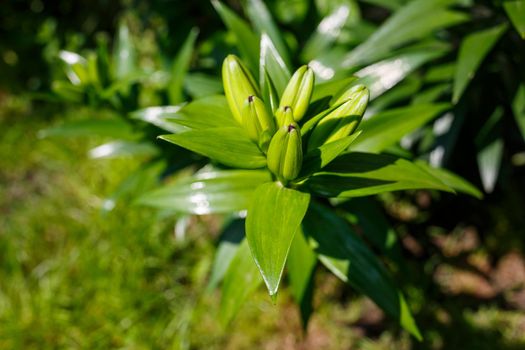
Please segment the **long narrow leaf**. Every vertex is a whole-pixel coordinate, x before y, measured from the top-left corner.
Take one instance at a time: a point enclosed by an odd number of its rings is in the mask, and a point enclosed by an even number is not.
[[[369,297],[389,315],[395,319],[408,331],[418,339],[422,338],[420,333],[403,296],[396,287],[387,270],[364,243],[350,228],[345,221],[326,208],[312,204],[305,218],[303,226],[305,233],[309,238],[318,255],[321,262],[335,275]]]
[[[492,28],[471,34],[462,41],[459,51],[454,80],[453,93],[452,102],[457,103],[469,83],[473,78],[477,70],[486,56],[490,51],[507,28],[507,24],[502,24]]]
[[[271,180],[270,174],[265,171],[230,170],[232,171],[213,171],[201,173],[172,184],[147,193],[138,198],[137,203],[158,208],[167,209],[182,213],[193,214],[230,213],[247,209],[252,198],[255,187]]]

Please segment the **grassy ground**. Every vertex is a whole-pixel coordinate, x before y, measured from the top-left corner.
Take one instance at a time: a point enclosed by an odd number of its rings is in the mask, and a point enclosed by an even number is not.
[[[213,254],[218,218],[192,219],[186,239],[177,240],[174,235],[174,218],[160,216],[153,211],[124,203],[108,213],[101,210],[104,199],[127,173],[138,165],[140,160],[133,159],[93,161],[86,158],[87,150],[104,140],[38,139],[37,131],[60,119],[89,117],[88,110],[49,111],[30,106],[24,99],[4,97],[0,103],[0,349],[342,349],[525,349],[525,318],[522,313],[493,297],[487,302],[479,303],[468,294],[438,292],[435,284],[416,287],[408,285],[407,290],[426,338],[424,343],[416,344],[367,300],[359,297],[329,274],[321,273],[317,282],[316,311],[306,335],[302,334],[297,311],[285,291],[279,298],[277,307],[273,306],[262,288],[248,303],[229,329],[223,330],[214,318],[218,308],[219,293],[203,293]],[[451,278],[444,269],[440,280]],[[415,259],[415,269],[422,265]]]

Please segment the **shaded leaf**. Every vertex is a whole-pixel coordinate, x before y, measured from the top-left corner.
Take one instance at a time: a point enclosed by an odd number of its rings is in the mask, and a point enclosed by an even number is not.
[[[136,202],[140,204],[184,213],[200,215],[214,213],[229,213],[247,209],[252,198],[254,189],[261,184],[272,180],[269,173],[264,171],[232,170],[230,171],[212,171],[201,173],[142,195]]]
[[[167,88],[170,104],[176,104],[184,101],[183,91],[185,76],[189,69],[194,47],[199,31],[197,28],[193,28],[190,32],[173,62],[171,72],[171,78]]]
[[[453,192],[453,190],[437,178],[415,164],[405,159],[393,156],[353,152],[339,156],[320,172],[314,174],[303,183],[303,187],[319,195],[329,197],[357,197],[398,190],[415,189],[435,189]]]
[[[273,182],[260,185],[255,191],[254,198],[248,211],[246,222],[246,236],[254,259],[262,275],[271,296],[275,297],[277,292],[290,247],[307,209],[310,198],[309,194],[283,187],[280,183]]]
[[[339,217],[329,210],[319,205],[311,205],[303,223],[304,231],[318,255],[321,262],[335,275],[369,297],[390,316],[396,320],[408,331],[418,339],[422,339],[421,335],[402,294],[396,287],[388,272],[367,246],[362,241],[350,228],[343,219]]]
[[[208,284],[206,288],[207,291],[212,291],[220,283],[234,258],[241,242],[244,238],[245,234],[245,224],[244,220],[238,219],[233,219],[223,231],[219,239],[219,243],[215,255]]]
[[[106,136],[120,138],[130,138],[134,136],[134,134],[130,124],[122,120],[116,119],[101,120],[89,119],[88,120],[68,121],[56,126],[40,130],[38,134],[39,137],[54,137],[58,136],[63,137],[94,136]]]
[[[457,103],[469,83],[473,78],[475,73],[485,57],[490,51],[507,28],[507,24],[502,24],[495,27],[473,33],[464,38],[459,49],[459,50],[454,79],[452,102]]]
[[[525,84],[520,84],[512,103],[512,108],[515,119],[524,140],[525,140]]]
[[[261,168],[266,166],[266,158],[255,144],[245,134],[241,128],[237,127],[220,127],[222,128],[198,129],[186,131],[178,134],[162,135],[159,138],[210,158],[222,164],[243,169],[248,169]]]
[[[236,39],[237,46],[243,59],[253,73],[254,73],[259,65],[259,40],[256,34],[252,30],[248,24],[234,12],[218,0],[212,0],[212,4],[226,26],[234,35]]]
[[[402,258],[401,247],[395,231],[389,223],[379,205],[372,198],[354,198],[341,204],[339,208],[343,207],[346,212],[345,218],[353,225],[358,225],[361,230],[368,241],[377,248],[384,254],[398,262],[402,262]]]
[[[187,73],[184,82],[184,86],[185,88],[193,99],[200,99],[204,97],[220,94],[224,91],[223,90],[222,83],[219,78],[214,76],[208,75],[201,73]]]
[[[219,317],[223,325],[227,325],[237,313],[246,300],[257,288],[262,283],[262,279],[258,269],[253,259],[246,238],[240,245],[225,274],[220,305],[220,312]]]
[[[313,309],[312,304],[314,281],[314,274],[317,261],[317,257],[303,235],[302,229],[298,231],[294,237],[289,253],[287,263],[288,275],[292,294],[295,300],[299,304],[304,329],[307,328],[308,321]]]
[[[503,2],[503,6],[507,14],[513,25],[520,35],[522,39],[525,39],[525,1],[521,0],[508,0]]]

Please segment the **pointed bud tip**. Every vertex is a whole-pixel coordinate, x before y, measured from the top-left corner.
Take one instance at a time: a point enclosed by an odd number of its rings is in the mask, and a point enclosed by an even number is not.
[[[293,131],[294,130],[296,130],[296,126],[292,124],[289,124],[287,128],[287,129],[289,133]]]
[[[249,97],[248,95],[248,102],[251,103],[254,101],[254,95],[250,95]]]

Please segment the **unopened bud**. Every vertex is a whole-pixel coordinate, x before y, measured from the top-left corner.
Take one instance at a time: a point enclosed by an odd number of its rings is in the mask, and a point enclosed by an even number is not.
[[[303,156],[302,151],[302,147],[301,134],[298,125],[294,122],[280,127],[273,137],[268,148],[267,159],[267,164],[270,171],[277,176],[278,179],[283,182],[287,182],[294,179],[298,176],[301,169]]]
[[[222,70],[223,85],[227,101],[234,118],[242,125],[242,119],[241,110],[244,102],[248,96],[258,95],[257,85],[247,68],[242,63],[239,58],[234,55],[228,55],[223,63]]]
[[[291,107],[294,113],[295,122],[301,120],[305,114],[308,108],[313,90],[315,77],[313,71],[310,67],[304,65],[295,72],[284,90],[280,103],[280,107],[289,106]]]

